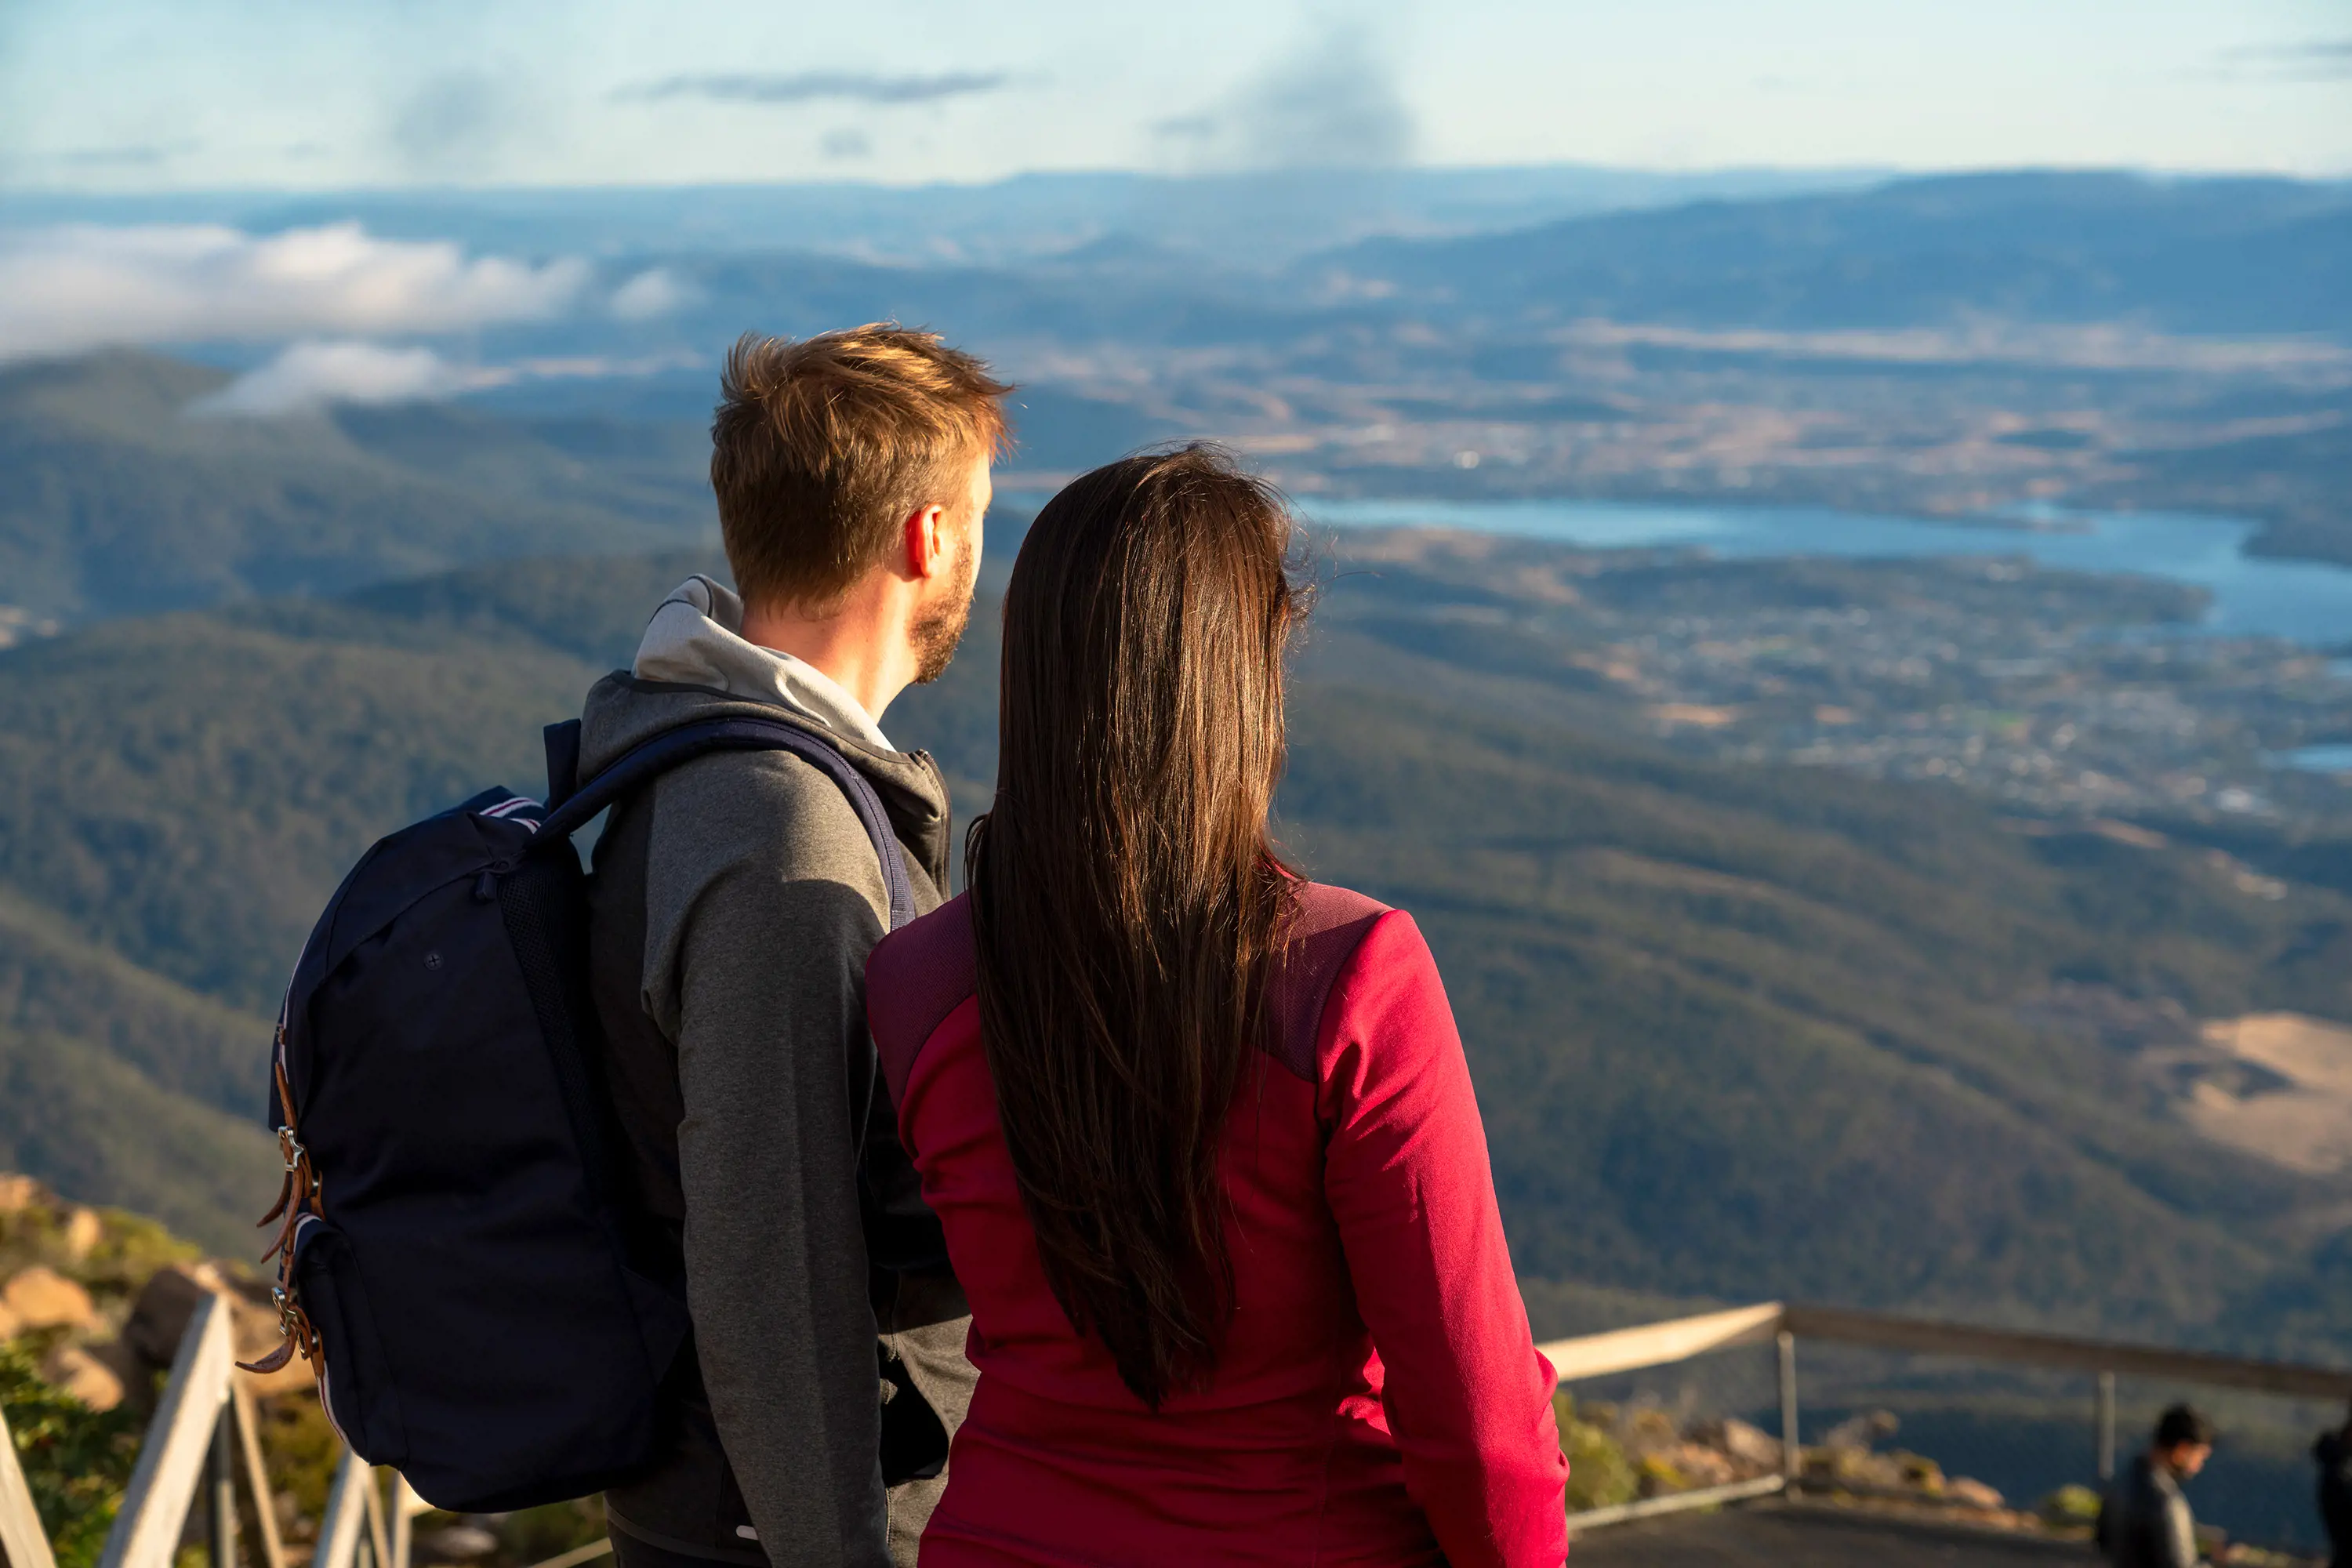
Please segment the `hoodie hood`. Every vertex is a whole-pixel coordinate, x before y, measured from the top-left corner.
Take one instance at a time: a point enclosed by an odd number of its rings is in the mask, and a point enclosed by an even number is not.
[[[632,670],[639,680],[696,687],[784,705],[833,731],[886,752],[894,749],[871,715],[840,685],[805,660],[751,643],[740,637],[744,609],[738,595],[705,575],[696,574],[676,588],[649,618]]]
[[[729,717],[779,718],[803,725],[828,741],[874,785],[898,835],[939,888],[947,887],[950,849],[950,810],[946,781],[928,753],[896,752],[854,700],[811,665],[747,642],[728,625],[740,626],[740,600],[706,577],[690,578],[659,607],[649,623],[633,670],[613,672],[590,689],[583,712],[580,766],[583,779],[600,772],[623,753],[670,730],[698,721]]]

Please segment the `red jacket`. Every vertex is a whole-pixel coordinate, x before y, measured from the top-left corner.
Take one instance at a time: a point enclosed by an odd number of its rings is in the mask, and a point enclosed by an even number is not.
[[[1048,1287],[999,1126],[979,1025],[968,901],[960,898],[884,941],[868,961],[868,1012],[901,1130],[973,1310],[969,1352],[982,1376],[921,1548],[926,1568],[982,1564],[1451,1564],[1453,1568],[1557,1568],[1566,1554],[1563,1460],[1552,1414],[1553,1370],[1535,1350],[1506,1246],[1465,1058],[1433,957],[1410,917],[1343,890],[1310,884],[1276,997],[1281,1043],[1245,1081],[1229,1125],[1223,1158],[1236,1303],[1212,1387],[1171,1397],[1156,1415],[1126,1388],[1100,1341],[1076,1333]]]

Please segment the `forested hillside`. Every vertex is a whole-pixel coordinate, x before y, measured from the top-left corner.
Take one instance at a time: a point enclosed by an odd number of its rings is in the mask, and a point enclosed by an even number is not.
[[[1303,658],[1282,831],[1307,868],[1412,909],[1444,964],[1477,1075],[1513,1241],[1528,1275],[1687,1294],[1793,1294],[2274,1345],[2311,1344],[2333,1307],[2313,1240],[2345,1188],[2194,1141],[2116,1051],[2027,1026],[2018,1005],[2061,981],[2222,1014],[2276,1005],[2352,1018],[2352,906],[2321,889],[2250,900],[2202,856],[2079,833],[2029,837],[1960,796],[1796,770],[1698,763],[1641,737],[1560,648],[1501,634],[1464,642],[1441,611],[1507,601],[1510,590],[1394,565],[1356,573],[1339,561]],[[210,1239],[230,1237],[275,1190],[257,1116],[268,1010],[306,926],[342,870],[373,836],[490,782],[533,785],[539,731],[626,652],[647,609],[703,555],[524,562],[378,587],[341,601],[285,601],[109,623],[0,654],[0,1041],[7,1080],[0,1165],[36,1170],[80,1197],[149,1208]],[[908,695],[885,719],[895,739],[939,753],[968,815],[993,776],[993,602],[947,679]]]
[[[710,520],[707,497],[694,488],[700,442],[681,458],[669,426],[551,421],[532,429],[461,410],[423,406],[257,420],[207,412],[203,400],[230,382],[226,373],[147,354],[122,353],[0,370],[0,601],[49,620],[158,610],[269,594],[336,592],[391,576],[530,552],[642,551],[701,531]]]

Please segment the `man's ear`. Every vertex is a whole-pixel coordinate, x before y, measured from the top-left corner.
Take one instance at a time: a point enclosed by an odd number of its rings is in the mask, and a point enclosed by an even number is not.
[[[908,516],[902,529],[903,563],[908,576],[926,580],[944,571],[950,548],[945,506],[934,503],[922,507]]]

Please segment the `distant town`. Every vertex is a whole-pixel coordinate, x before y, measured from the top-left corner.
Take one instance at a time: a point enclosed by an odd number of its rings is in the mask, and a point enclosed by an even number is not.
[[[1487,591],[1491,598],[1389,611],[1438,623],[1483,623],[1557,643],[1570,668],[1629,703],[1634,721],[1685,749],[1731,760],[1782,762],[1955,785],[2034,816],[2305,824],[2352,818],[2352,772],[2329,769],[2327,744],[2352,738],[2352,661],[2283,639],[2195,634],[2200,591],[2146,578],[2053,573],[2021,559],[1892,561],[1715,560],[1692,551],[1583,551],[1402,532],[1346,543],[1349,558],[1409,560]]]

